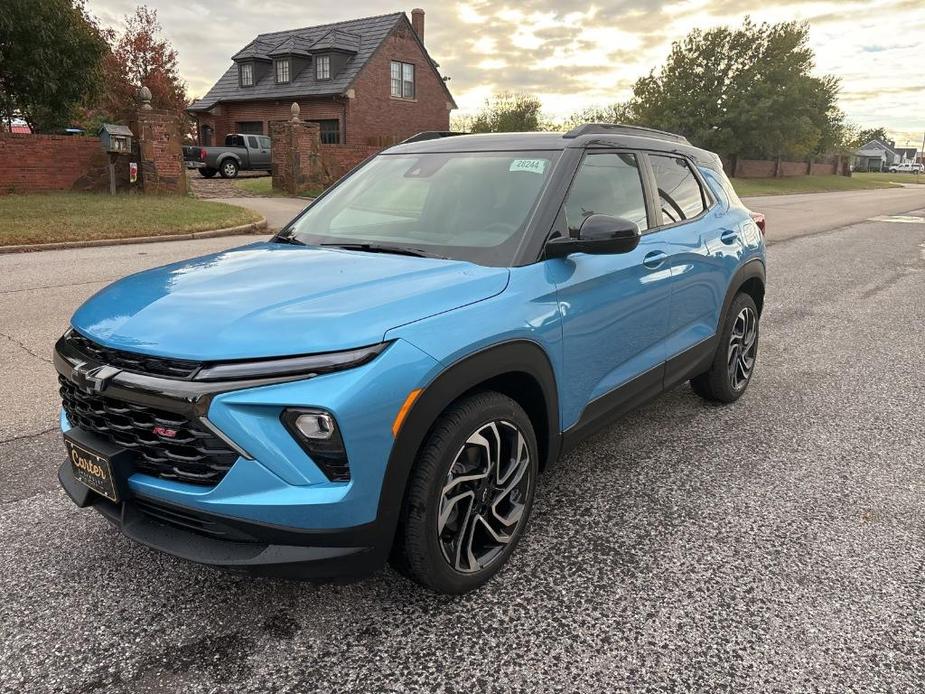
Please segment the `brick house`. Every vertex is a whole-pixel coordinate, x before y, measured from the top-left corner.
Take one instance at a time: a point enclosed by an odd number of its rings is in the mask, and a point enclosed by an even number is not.
[[[232,57],[233,64],[205,96],[192,104],[189,111],[196,120],[200,145],[222,143],[226,134],[235,132],[269,134],[270,122],[289,119],[291,103],[299,102],[302,120],[318,122],[323,144],[388,145],[424,130],[448,131],[450,112],[457,105],[424,45],[424,10],[414,9],[410,21],[404,12],[259,35]]]

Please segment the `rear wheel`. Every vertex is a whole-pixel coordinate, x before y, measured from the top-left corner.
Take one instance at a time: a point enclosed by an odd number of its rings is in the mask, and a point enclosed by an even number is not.
[[[484,392],[458,401],[439,418],[421,451],[412,472],[397,539],[396,567],[424,586],[441,593],[459,594],[475,588],[489,580],[509,558],[525,529],[533,502],[538,468],[538,456],[535,436],[529,417],[513,399],[495,392]]]
[[[216,169],[206,167],[204,168],[200,168],[199,171],[200,175],[207,178],[212,178],[218,173]]]
[[[223,178],[235,178],[238,174],[239,168],[237,163],[232,159],[227,159],[220,164],[220,173]]]
[[[713,362],[709,370],[691,380],[691,386],[696,393],[707,400],[725,403],[734,402],[745,392],[754,370],[757,355],[759,328],[758,312],[754,300],[747,293],[738,293],[734,299],[727,314]]]

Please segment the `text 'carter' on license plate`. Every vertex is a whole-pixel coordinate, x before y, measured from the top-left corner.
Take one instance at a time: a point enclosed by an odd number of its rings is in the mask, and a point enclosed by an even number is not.
[[[110,461],[104,456],[89,450],[65,437],[64,441],[75,478],[89,488],[114,502],[119,501],[115,482],[112,475],[112,467]]]

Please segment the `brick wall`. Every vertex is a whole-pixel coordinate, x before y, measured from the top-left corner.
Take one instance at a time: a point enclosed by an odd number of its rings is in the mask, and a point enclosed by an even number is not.
[[[280,101],[259,101],[236,103],[224,103],[215,108],[213,114],[198,114],[200,125],[207,125],[213,128],[214,134],[213,144],[220,145],[224,143],[225,135],[238,132],[236,124],[242,122],[262,122],[264,134],[271,135],[270,124],[274,122],[287,121],[291,116],[292,99]],[[343,135],[345,106],[344,100],[328,97],[315,99],[298,99],[301,120],[338,120]]]
[[[838,157],[826,157],[819,161],[813,161],[811,165],[809,161],[779,161],[779,177],[791,177],[809,175],[833,175],[838,173]],[[769,178],[774,177],[778,171],[778,163],[774,160],[757,160],[739,159],[736,163],[736,170],[732,176],[739,178]],[[732,162],[723,157],[724,168],[729,174]]]
[[[387,37],[354,83],[355,97],[348,102],[348,143],[357,144],[381,143],[381,138],[392,138],[399,141],[423,131],[449,131],[450,104],[441,79],[429,65],[429,61],[406,23],[399,23],[391,35]],[[390,64],[392,60],[415,64],[416,98],[412,100],[397,99],[390,96]]]
[[[60,191],[104,191],[109,189],[108,158],[101,148],[100,139],[92,137],[35,135],[29,134],[0,134],[0,194]],[[128,164],[129,156],[118,157],[116,177],[120,188],[128,187]]]
[[[383,148],[373,145],[321,145],[320,152],[325,173],[325,185],[330,185],[366,159],[379,152]]]

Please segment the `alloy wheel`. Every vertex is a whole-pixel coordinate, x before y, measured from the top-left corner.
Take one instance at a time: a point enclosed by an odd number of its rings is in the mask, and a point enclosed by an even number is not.
[[[458,452],[447,474],[440,496],[436,531],[444,558],[455,570],[464,573],[473,573],[487,568],[497,560],[514,537],[525,511],[531,480],[530,452],[524,436],[516,424],[498,419],[482,426],[469,436]]]
[[[730,383],[733,389],[737,391],[743,390],[749,379],[754,366],[757,347],[757,316],[751,307],[745,307],[738,314],[733,325],[729,342],[727,357],[727,366]]]

